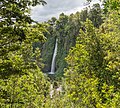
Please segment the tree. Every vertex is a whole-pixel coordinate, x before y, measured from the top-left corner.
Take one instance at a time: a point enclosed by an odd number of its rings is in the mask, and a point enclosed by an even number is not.
[[[119,10],[120,4],[119,0],[104,0],[103,2],[104,8],[105,9],[103,9],[105,14],[109,12],[109,10]]]
[[[1,19],[0,26],[0,35],[1,33],[0,42],[0,81],[1,85],[0,90],[0,107],[12,107],[10,108],[19,107],[35,107],[42,106],[45,101],[45,99],[49,93],[49,84],[46,77],[44,76],[39,67],[40,63],[38,65],[40,54],[39,50],[33,52],[33,49],[32,44],[37,41],[44,41],[45,39],[43,32],[45,31],[42,25],[40,24],[33,26],[30,24],[34,21],[30,18],[30,6],[35,6],[39,4],[45,4],[47,3],[42,0],[2,0],[0,4],[1,11],[0,12],[0,21]]]
[[[84,22],[85,22],[88,17],[88,9],[87,8],[83,10],[82,10],[80,14],[80,20]]]
[[[84,108],[84,107],[97,108],[95,107],[99,108],[106,107],[104,108],[110,107],[117,108],[118,105],[120,105],[120,97],[119,90],[120,92],[119,86],[119,82],[120,66],[119,62],[120,52],[120,48],[119,44],[120,40],[119,33],[119,24],[120,20],[119,16],[118,11],[111,11],[108,15],[108,16],[104,22],[100,27],[100,29],[96,29],[92,24],[92,22],[88,20],[86,21],[84,26],[85,30],[80,30],[80,33],[77,39],[75,47],[71,48],[68,55],[66,59],[68,66],[65,70],[66,88],[66,100],[69,101],[69,104],[74,106],[75,108],[79,107]]]
[[[77,38],[76,45],[70,50],[69,54],[66,59],[68,64],[68,68],[65,71],[66,82],[68,87],[67,91],[67,95],[68,99],[70,99],[71,104],[73,103],[76,108],[78,107],[82,108],[87,107],[94,108],[97,102],[99,102],[99,94],[98,96],[96,85],[98,84],[98,80],[93,73],[94,73],[95,69],[94,71],[93,67],[98,67],[97,66],[97,60],[95,61],[96,56],[97,58],[97,50],[95,47],[97,44],[97,39],[95,33],[95,29],[92,24],[88,19],[85,24],[85,32],[81,30],[80,33],[80,34]],[[96,62],[96,66],[95,65]]]
[[[90,11],[88,15],[88,17],[93,23],[95,27],[99,27],[103,22],[102,15],[102,10],[100,6],[100,4],[94,4],[92,9],[90,9]]]

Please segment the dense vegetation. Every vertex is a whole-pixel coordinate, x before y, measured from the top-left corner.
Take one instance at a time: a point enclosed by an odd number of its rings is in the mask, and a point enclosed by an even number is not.
[[[120,0],[105,0],[103,3],[103,8],[101,9],[99,4],[95,4],[91,7],[85,9],[80,12],[76,12],[76,14],[72,14],[68,16],[63,13],[59,15],[59,20],[54,17],[50,20],[41,24],[37,23],[35,25],[31,25],[32,22],[35,22],[30,17],[30,10],[29,6],[35,6],[38,4],[46,5],[46,2],[39,0],[13,0],[11,1],[7,0],[3,0],[0,4],[1,9],[0,14],[0,35],[1,33],[0,42],[0,107],[3,108],[119,108],[120,106]],[[62,92],[55,92],[51,99],[50,95],[50,84],[52,80],[46,75],[43,74],[44,71],[46,73],[50,71],[51,62],[56,38],[58,39],[58,49],[56,63],[56,74],[55,79],[62,79],[58,82],[54,82],[54,88],[56,89],[58,85],[62,85]]]
[[[41,25],[31,26],[30,24],[33,22],[29,15],[29,6],[35,6],[38,4],[45,4],[45,2],[41,0],[32,1],[30,0],[25,1],[21,0],[4,0],[0,2],[0,18],[1,22],[0,23],[0,35],[1,33],[0,40],[0,107],[3,108],[24,108],[29,107],[33,108],[38,106],[42,106],[43,103],[45,99],[45,95],[49,94],[49,83],[39,67],[40,63],[42,66],[40,58],[39,60],[40,55],[40,51],[37,49],[33,54],[33,51],[32,44],[37,41],[43,41],[45,40],[44,36],[42,32],[45,31]]]
[[[83,29],[84,29],[84,22],[85,22],[87,18],[91,20],[92,20],[93,23],[95,27],[99,27],[99,26],[103,21],[102,15],[102,11],[99,4],[94,4],[92,8],[86,8],[80,12],[76,12],[76,14],[72,14],[69,16],[65,15],[64,13],[60,14],[59,19],[57,19],[54,17],[46,23],[50,25],[48,26],[47,31],[49,32],[44,35],[47,37],[47,41],[46,41],[41,50],[42,50],[42,55],[43,61],[45,65],[44,69],[42,70],[45,72],[49,72],[50,70],[51,63],[52,57],[52,55],[54,48],[55,39],[58,38],[58,49],[57,53],[56,68],[56,74],[59,78],[60,77],[63,75],[63,71],[64,69],[67,65],[66,61],[64,60],[68,53],[70,48],[74,46],[75,46],[77,36],[78,36],[80,28]],[[35,45],[37,46],[40,44],[38,43]]]

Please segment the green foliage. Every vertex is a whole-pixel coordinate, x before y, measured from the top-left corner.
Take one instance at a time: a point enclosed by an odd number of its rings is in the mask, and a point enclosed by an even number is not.
[[[93,4],[93,6],[88,15],[88,17],[93,23],[95,27],[99,27],[103,22],[102,15],[102,10],[100,6],[100,4]]]
[[[46,2],[42,0],[24,0],[26,1],[20,0],[2,0],[0,4],[1,12],[0,10],[1,21],[2,19],[1,23],[0,25],[2,26],[1,24],[8,25],[12,25],[16,22],[20,23],[18,24],[23,24],[23,22],[26,23],[31,23],[33,21],[30,17],[30,6],[35,6],[41,4],[43,5],[47,3]]]
[[[101,26],[100,29],[97,29],[93,26],[91,21],[87,20],[85,23],[84,27],[84,31],[80,29],[80,33],[77,39],[75,47],[71,48],[69,52],[69,54],[66,59],[68,64],[68,68],[65,69],[66,85],[66,99],[76,108],[82,108],[86,107],[93,108],[117,108],[120,104],[119,99],[120,101],[120,96],[119,91],[120,93],[119,84],[120,64],[119,58],[120,56],[120,45],[119,47],[120,39],[120,34],[119,30],[120,18],[118,12],[119,11],[112,11],[107,15],[109,16],[104,22]]]
[[[27,73],[29,74],[19,75],[12,75],[7,79],[1,79],[0,82],[1,82],[0,103],[1,107],[5,108],[9,107],[13,108],[16,107],[14,108],[25,107],[31,107],[35,108],[39,106],[42,106],[43,102],[44,104],[45,96],[43,95],[48,95],[49,93],[49,86],[46,81],[46,80],[43,75],[38,68],[38,70],[34,70],[30,69],[32,70]]]
[[[31,6],[35,6],[38,4],[45,4],[45,2],[41,0],[29,0],[25,1],[21,0],[2,0],[0,4],[1,9],[0,14],[0,21],[1,19],[0,26],[0,32],[1,36],[0,41],[0,89],[0,107],[3,108],[25,108],[30,107],[34,108],[42,106],[45,102],[45,98],[50,95],[49,94],[49,86],[48,78],[44,76],[39,67],[42,67],[43,65],[41,62],[39,49],[34,50],[34,53],[32,46],[34,42],[36,42],[41,41],[41,42],[45,41],[45,36],[44,38],[43,32],[45,31],[42,25],[29,25],[34,21],[30,18],[29,7]]]
[[[108,84],[115,84],[113,85],[118,87],[119,83],[119,76],[118,78],[120,70],[119,71],[120,66],[119,68],[120,63],[119,65],[120,59],[120,49],[119,42],[120,44],[120,39],[119,34],[120,36],[119,28],[120,20],[119,20],[120,18],[118,12],[116,11],[112,12],[111,10],[111,14],[110,12],[109,17],[101,27],[102,34],[101,32],[100,36],[101,40],[102,48],[104,52],[104,65],[106,66],[105,70],[107,75],[105,75],[109,78],[106,79]],[[110,74],[107,74],[108,73]]]
[[[120,1],[118,0],[105,0],[103,1],[104,9],[104,13],[110,12],[108,11],[110,10],[119,10],[120,6]]]

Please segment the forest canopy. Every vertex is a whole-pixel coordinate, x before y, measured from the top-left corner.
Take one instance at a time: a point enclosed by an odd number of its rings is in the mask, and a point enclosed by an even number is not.
[[[31,6],[43,5],[47,5],[46,1],[40,0],[2,0],[0,3],[0,46],[0,107],[3,108],[119,108],[120,104],[120,0],[103,0],[102,5],[103,3],[102,9],[99,3],[95,4],[91,7],[87,7],[81,11],[74,14],[66,15],[63,13],[60,14],[58,19],[54,17],[47,21],[42,23],[35,22],[30,16]],[[55,62],[55,74],[51,75],[48,74],[50,71],[53,54],[55,47],[56,39],[58,39],[57,43],[58,45],[56,57]],[[91,0],[86,1],[91,2]]]

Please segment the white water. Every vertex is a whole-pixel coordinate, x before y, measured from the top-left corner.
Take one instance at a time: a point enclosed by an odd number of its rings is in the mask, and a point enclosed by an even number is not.
[[[55,47],[52,60],[51,68],[51,72],[48,74],[55,74],[55,64],[57,52],[57,48],[58,44],[57,41],[58,43],[58,39],[56,39]]]
[[[63,90],[62,89],[62,85],[59,85],[58,88],[54,89],[56,88],[53,88],[53,84],[51,84],[50,87],[50,98],[54,98],[53,97],[56,93],[56,95],[60,95],[60,92],[61,94]]]

